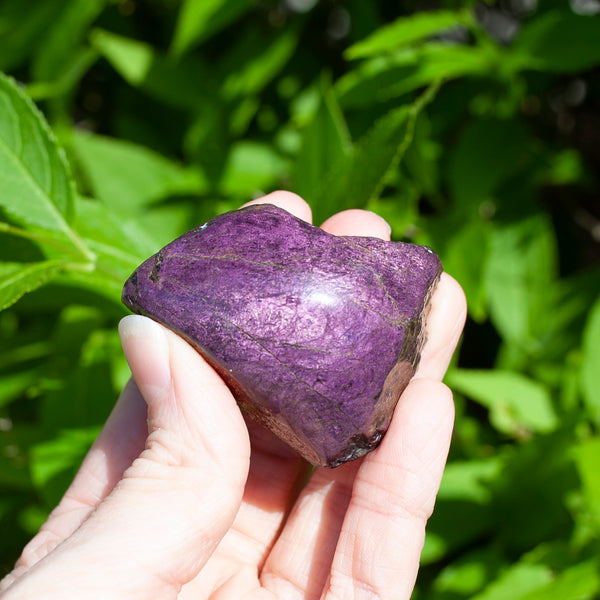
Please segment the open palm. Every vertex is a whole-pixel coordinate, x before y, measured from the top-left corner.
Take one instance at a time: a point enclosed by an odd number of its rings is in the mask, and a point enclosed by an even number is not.
[[[409,599],[414,585],[427,519],[432,511],[448,451],[454,416],[451,393],[441,382],[462,330],[465,316],[464,295],[454,280],[444,274],[435,292],[427,325],[428,337],[416,375],[400,398],[390,427],[380,446],[366,457],[332,470],[318,468],[314,470],[270,433],[255,424],[244,421],[229,390],[201,357],[181,338],[145,317],[127,317],[120,326],[123,346],[133,374],[108,421],[59,506],[25,550],[14,571],[0,585],[7,598],[134,598],[238,600],[281,599]],[[333,234],[390,237],[386,223],[370,212],[352,210],[337,214],[321,226]],[[309,221],[309,206],[292,193],[278,192],[254,202],[272,202]]]

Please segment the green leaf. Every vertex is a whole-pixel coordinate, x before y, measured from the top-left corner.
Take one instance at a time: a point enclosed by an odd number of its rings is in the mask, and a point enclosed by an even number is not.
[[[68,4],[68,0],[35,0],[35,11],[30,3],[19,0],[3,0],[0,4],[0,38],[2,42],[0,46],[0,70],[8,71],[16,68],[36,49],[48,28],[48,24],[56,20]]]
[[[526,437],[529,432],[550,432],[558,426],[559,421],[552,404],[550,394],[545,386],[516,372],[496,370],[491,371],[479,370],[456,369],[449,372],[447,380],[449,385],[489,409],[491,422],[498,430],[516,437]]]
[[[486,268],[491,239],[491,229],[486,222],[475,221],[466,224],[460,229],[453,231],[442,256],[442,261],[445,271],[454,277],[461,284],[466,296],[469,313],[475,321],[482,322],[488,315],[486,293],[483,276]],[[477,252],[472,251],[477,247]]]
[[[439,492],[439,498],[446,500],[465,500],[480,504],[487,504],[494,498],[490,485],[499,475],[503,466],[502,460],[497,456],[483,460],[455,461],[448,464],[444,473]]]
[[[484,587],[489,580],[503,565],[503,559],[501,553],[493,547],[479,548],[475,551],[468,552],[458,557],[445,567],[435,579],[432,586],[432,590],[435,594],[434,598],[455,598],[471,598]]]
[[[485,276],[485,283],[493,323],[505,341],[528,353],[534,354],[543,351],[547,344],[546,337],[553,329],[556,294],[554,287],[556,272],[556,242],[553,230],[548,220],[540,215],[502,226],[496,226],[493,231]]]
[[[436,199],[440,194],[440,174],[443,150],[438,140],[434,138],[431,117],[426,113],[422,113],[416,124],[413,142],[407,151],[403,162],[406,173],[420,194],[424,194],[429,198]]]
[[[470,75],[481,76],[493,73],[495,63],[499,58],[492,47],[453,46],[445,43],[431,42],[417,48],[407,48],[397,51],[392,56],[377,57],[368,60],[336,81],[336,90],[343,108],[360,108],[371,106],[377,102],[385,102],[441,80],[450,80]]]
[[[591,68],[600,62],[600,19],[596,16],[587,16],[575,15],[570,9],[549,11],[525,24],[514,42],[506,59],[516,69],[529,69],[559,72],[574,72]]]
[[[503,564],[503,558],[496,548],[492,547],[481,547],[464,555],[458,557],[445,567],[436,578],[433,583],[432,588],[440,598],[454,598],[456,593],[456,598],[471,598],[486,585]]]
[[[36,369],[6,374],[5,372],[0,379],[0,407],[5,406],[24,393],[27,389],[38,381],[39,377],[39,373]]]
[[[114,315],[125,315],[125,309],[114,313],[108,318],[106,304],[95,309],[90,306],[81,306],[70,303],[55,318],[52,336],[52,350],[47,363],[47,371],[53,385],[47,385],[38,401],[38,414],[45,432],[56,432],[63,429],[95,428],[103,424],[109,415],[119,391],[113,387],[112,371],[113,355],[120,350]]]
[[[567,568],[552,581],[541,587],[527,594],[520,596],[511,596],[516,600],[590,600],[597,597],[598,592],[600,592],[600,565],[597,558],[592,558],[578,564]]]
[[[141,262],[156,252],[161,246],[142,229],[135,218],[128,218],[109,210],[102,202],[80,199],[80,208],[75,226],[81,236],[97,256],[96,268],[91,272],[69,271],[64,279],[100,293],[120,305],[122,287],[126,279]]]
[[[321,88],[322,93],[320,106],[309,125],[305,128],[302,138],[302,144],[295,160],[293,172],[294,190],[310,203],[318,196],[329,174],[334,167],[340,168],[352,151],[352,144],[348,130],[334,92],[329,84],[324,79]]]
[[[143,42],[131,39],[100,29],[94,29],[90,36],[91,43],[112,65],[128,83],[134,86],[139,86],[148,78],[155,60],[155,53],[153,47]]]
[[[80,198],[81,207],[75,226],[86,242],[98,252],[102,263],[102,255],[109,255],[120,258],[129,265],[146,258],[158,250],[157,243],[139,224],[137,217],[126,218],[108,209],[101,202]]]
[[[0,310],[3,310],[15,302],[25,294],[41,286],[65,267],[68,261],[62,260],[50,260],[36,263],[21,263],[17,262],[9,263],[0,263]]]
[[[421,190],[415,186],[412,186],[410,181],[406,180],[402,180],[402,184],[397,195],[387,195],[382,198],[373,198],[363,207],[381,216],[391,226],[394,238],[408,238],[415,241],[415,237],[418,233],[419,210],[418,203],[421,196]],[[423,241],[422,243],[431,245],[429,241]]]
[[[573,448],[573,455],[578,472],[582,482],[582,489],[588,510],[600,532],[600,473],[598,469],[600,462],[600,437],[595,437],[582,442],[577,446]]]
[[[100,430],[99,426],[61,431],[56,437],[33,447],[31,451],[31,473],[33,481],[37,489],[42,491],[48,503],[54,505],[61,498],[87,451],[96,438]]]
[[[498,457],[485,460],[473,460],[469,462],[460,461],[449,463],[446,468],[439,492],[435,510],[427,526],[427,533],[421,559],[422,564],[428,564],[437,560],[492,531],[495,525],[496,515],[492,508],[493,494],[491,484],[496,480],[503,465]]]
[[[343,155],[333,167],[318,194],[312,201],[316,221],[322,221],[334,212],[349,208],[358,208],[378,197],[389,173],[396,169],[413,138],[415,124],[419,114],[437,92],[440,84],[434,84],[429,88],[411,105],[402,106],[391,111],[377,121],[370,131],[357,141],[349,155]]]
[[[24,463],[22,455],[15,459],[11,455],[14,451],[14,445],[10,443],[10,440],[5,440],[0,437],[0,451],[3,455],[3,459],[0,463],[0,485],[3,493],[0,499],[0,520],[4,517],[3,512],[5,505],[11,492],[25,490],[32,491],[33,487],[31,483],[30,476],[27,467]],[[7,538],[8,534],[3,525],[3,538]]]
[[[148,205],[171,195],[182,194],[199,194],[206,191],[206,182],[199,170],[184,167],[143,146],[121,140],[75,131],[72,140],[73,148],[96,197],[101,200],[113,211],[123,214],[135,214]]]
[[[268,145],[254,141],[241,141],[232,145],[230,153],[227,160],[219,187],[223,194],[237,196],[248,197],[268,191],[278,186],[279,182],[284,179],[289,170],[289,164]]]
[[[22,507],[18,515],[18,526],[28,533],[27,538],[30,538],[38,533],[41,527],[46,521],[53,507],[43,507],[38,504],[29,504],[28,506]]]
[[[26,89],[28,95],[35,100],[42,100],[67,96],[80,82],[93,64],[98,58],[98,54],[93,48],[87,47],[73,49],[72,55],[69,55],[69,61],[57,73],[55,79],[29,84]]]
[[[585,178],[585,169],[582,155],[576,150],[572,148],[559,150],[554,156],[550,157],[549,164],[547,170],[543,175],[549,185],[559,186],[576,185]]]
[[[91,23],[97,18],[104,8],[107,0],[71,0],[60,13],[59,17],[49,23],[49,28],[32,60],[32,71],[34,79],[38,81],[51,81],[56,79],[71,67],[74,61],[78,60],[79,48]]]
[[[200,221],[205,221],[216,213],[212,212],[205,218],[201,217],[199,219],[198,207],[185,201],[178,203],[171,202],[159,205],[146,212],[136,221],[153,241],[156,245],[157,250],[164,246],[189,229],[198,225]],[[211,210],[216,212],[216,207],[209,203],[206,204]]]
[[[70,226],[74,216],[74,185],[66,159],[44,119],[37,109],[12,79],[0,74],[0,190],[0,205],[11,219],[27,227],[48,232],[72,247],[71,251],[90,260],[90,254]]]
[[[477,118],[471,119],[454,146],[447,153],[448,174],[447,179],[454,202],[454,209],[466,217],[478,217],[484,203],[489,202],[502,183],[523,169],[528,162],[534,142],[520,122],[513,119],[500,119]]]
[[[499,578],[486,587],[484,591],[474,596],[471,600],[515,600],[532,591],[537,589],[552,580],[552,572],[550,568],[544,565],[521,563],[516,563],[502,573]]]
[[[175,107],[196,110],[210,100],[214,94],[214,86],[210,72],[198,57],[187,57],[179,62],[156,51],[150,44],[118,35],[101,29],[95,29],[90,36],[91,43],[111,64],[116,71],[131,85],[139,88],[151,95]]]
[[[567,539],[572,536],[573,520],[572,515],[565,506],[565,498],[579,487],[579,479],[572,459],[573,429],[567,425],[554,431],[523,440],[518,444],[506,444],[501,451],[505,459],[502,475],[493,482],[494,498],[492,509],[497,518],[495,533],[498,544],[513,555],[529,551],[542,541]]]
[[[352,153],[348,156],[343,156],[331,170],[319,193],[313,201],[313,208],[317,221],[321,221],[337,211],[345,209],[363,207],[368,201],[377,197],[388,172],[397,165],[409,144],[411,136],[409,125],[411,112],[410,107],[402,106],[381,118],[366,135],[357,142]]]
[[[233,51],[233,55],[225,63],[221,68],[230,73],[226,78],[222,88],[223,96],[228,99],[239,97],[244,97],[259,93],[281,70],[292,56],[298,44],[298,32],[294,29],[290,28],[267,39],[257,34],[246,40],[242,40]]]
[[[600,299],[591,310],[584,329],[583,338],[583,351],[580,380],[581,388],[585,404],[596,422],[600,424]]]
[[[188,51],[192,46],[198,44],[205,39],[233,21],[247,10],[253,4],[254,0],[184,0],[180,9],[172,46],[173,52],[177,55],[181,55]]]
[[[348,60],[388,53],[405,46],[413,44],[440,32],[463,24],[466,20],[463,14],[458,11],[440,11],[420,12],[407,17],[401,17],[390,24],[380,27],[373,33],[366,38],[350,46],[345,53]]]

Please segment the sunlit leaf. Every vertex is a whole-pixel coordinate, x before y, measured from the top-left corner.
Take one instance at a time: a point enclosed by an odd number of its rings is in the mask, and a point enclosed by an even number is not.
[[[486,222],[474,221],[465,225],[460,229],[452,232],[451,236],[442,256],[445,271],[454,277],[461,285],[466,294],[469,313],[476,321],[483,321],[488,313],[484,274],[488,259],[491,240],[491,227]],[[472,248],[477,248],[478,252],[473,252]]]
[[[549,582],[543,586],[527,594],[520,596],[511,596],[517,600],[555,600],[559,598],[562,600],[591,600],[596,597],[600,589],[600,564],[597,558],[590,559],[568,568],[556,576],[554,580]]]
[[[484,547],[458,557],[443,569],[433,582],[432,587],[436,594],[449,594],[455,594],[470,598],[483,588],[504,565],[502,554],[495,547]]]
[[[180,203],[171,202],[159,205],[146,212],[136,221],[143,229],[146,233],[147,237],[157,244],[156,248],[159,249],[189,229],[200,224],[204,219],[198,213],[197,207],[192,205],[188,202],[184,201]],[[212,211],[217,210],[209,201],[206,208]],[[213,216],[213,212],[209,212],[206,218]]]
[[[522,597],[532,591],[537,589],[552,580],[552,572],[550,568],[544,565],[521,563],[517,563],[501,573],[500,577],[487,586],[484,591],[472,597],[472,600],[515,600]]]
[[[453,388],[480,403],[490,410],[490,420],[499,431],[520,437],[529,431],[540,432],[547,432],[556,428],[559,423],[558,418],[553,407],[549,391],[540,383],[530,379],[519,373],[497,370],[490,371],[478,370],[457,369],[451,371],[448,376],[449,383]]]
[[[494,458],[489,460],[473,460],[469,462],[456,461],[447,465],[441,485],[434,513],[427,525],[427,533],[421,559],[421,564],[428,564],[438,560],[477,539],[493,529],[496,517],[492,507],[493,495],[490,488],[491,483],[498,477],[503,465],[502,460]]]
[[[80,208],[75,226],[85,243],[94,251],[97,257],[96,268],[90,272],[71,270],[62,278],[62,282],[72,282],[79,286],[101,294],[119,304],[124,281],[141,262],[160,248],[160,243],[152,239],[139,224],[137,219],[125,217],[117,212],[110,211],[99,201],[80,199]]]
[[[63,152],[58,145],[42,115],[12,79],[0,74],[0,189],[0,206],[13,221],[28,227],[33,227],[59,237],[77,255],[89,258],[89,253],[70,226],[74,216],[74,184]]]
[[[254,0],[184,0],[180,9],[174,38],[172,46],[174,53],[181,55],[194,45],[199,43],[207,37],[233,21],[244,12],[253,4]]]
[[[220,186],[224,194],[238,195],[249,197],[261,192],[270,191],[273,187],[277,187],[279,182],[289,171],[289,164],[270,147],[256,142],[244,141],[234,145],[226,163]]]
[[[13,400],[22,394],[37,381],[39,374],[36,370],[26,370],[8,374],[3,374],[0,380],[0,407],[8,404]]]
[[[496,58],[489,55],[490,49],[465,46],[457,46],[436,42],[430,42],[418,48],[408,48],[400,50],[389,56],[377,57],[368,60],[343,76],[335,83],[342,107],[362,107],[371,105],[375,102],[384,102],[403,95],[442,79],[449,80],[465,76],[479,76],[487,74],[494,68],[493,63]]]
[[[91,432],[104,423],[113,407],[119,391],[113,388],[112,368],[114,352],[121,352],[114,315],[109,319],[106,305],[96,308],[89,305],[78,305],[73,303],[66,306],[57,316],[51,339],[52,353],[47,362],[47,375],[52,377],[53,383],[47,383],[38,401],[38,415],[44,430],[56,434],[61,430],[85,429]],[[123,310],[112,312],[119,316],[126,314]]]
[[[33,449],[32,474],[35,482],[42,485],[49,481],[55,474],[73,465],[72,456],[80,457],[83,450],[87,448],[95,439],[99,432],[97,428],[78,430],[66,430],[51,442],[40,444]]]
[[[386,176],[398,166],[413,139],[415,123],[421,111],[436,94],[438,86],[432,84],[413,104],[401,106],[391,111],[379,119],[368,132],[355,142],[351,153],[341,155],[324,180],[321,189],[312,202],[316,221],[322,221],[337,210],[362,207],[371,200],[376,199],[385,184]]]
[[[291,57],[298,43],[298,32],[291,28],[269,39],[260,39],[252,38],[248,40],[244,40],[236,50],[234,57],[230,57],[223,66],[225,70],[230,72],[223,84],[222,92],[225,98],[245,97],[260,92],[281,70]]]
[[[347,59],[357,59],[390,52],[422,40],[432,35],[464,23],[465,19],[461,12],[447,11],[427,11],[400,18],[389,24],[381,27],[366,38],[354,44],[346,50]]]
[[[583,354],[581,370],[581,386],[585,403],[596,422],[600,422],[600,301],[598,301],[590,313],[584,331],[583,350]]]
[[[199,194],[206,190],[206,182],[199,169],[187,168],[143,146],[117,139],[75,131],[72,140],[73,147],[96,197],[101,200],[115,213],[134,214],[153,202],[177,194]]]
[[[489,484],[499,476],[503,465],[502,458],[494,457],[483,460],[455,461],[447,465],[440,488],[439,497],[446,500],[467,500],[481,505],[491,501],[494,496]]]
[[[583,492],[589,513],[595,522],[600,531],[600,473],[598,466],[600,463],[600,437],[594,437],[583,442],[574,448],[573,453],[576,465],[583,484]]]
[[[37,488],[41,490],[50,504],[57,502],[65,491],[67,485],[72,478],[87,451],[99,433],[99,427],[66,430],[62,431],[55,437],[34,447],[31,452],[31,473],[33,481]]]
[[[332,168],[340,168],[344,161],[352,153],[352,144],[344,117],[339,107],[334,93],[329,84],[323,80],[321,103],[319,108],[310,124],[305,128],[302,138],[302,144],[295,160],[293,174],[294,190],[310,203],[317,197]]]
[[[155,51],[150,45],[139,41],[123,37],[101,29],[95,29],[91,35],[91,42],[130,84],[136,86],[141,85],[149,75],[155,59]]]
[[[534,353],[542,350],[544,345],[544,337],[554,325],[554,319],[551,309],[556,299],[553,283],[556,272],[556,243],[553,231],[548,221],[539,215],[510,224],[495,226],[491,240],[490,251],[485,274],[485,283],[492,319],[501,336],[508,342],[518,345],[524,351]]]
[[[50,260],[48,261],[33,263],[22,263],[18,262],[8,263],[0,263],[0,310],[3,310],[15,302],[25,294],[39,287],[45,283],[67,265],[67,260]]]
[[[547,173],[548,183],[559,186],[564,185],[576,184],[584,178],[585,169],[582,155],[574,149],[570,148],[559,152],[551,158]]]

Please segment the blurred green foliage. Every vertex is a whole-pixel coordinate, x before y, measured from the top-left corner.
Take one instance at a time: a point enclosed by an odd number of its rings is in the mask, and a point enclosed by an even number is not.
[[[4,0],[0,5],[0,69],[10,75],[0,78],[0,475],[0,562],[5,572],[60,497],[129,375],[116,334],[122,282],[138,263],[186,229],[262,193],[281,187],[294,190],[310,201],[317,223],[336,211],[354,206],[378,211],[392,224],[394,238],[430,244],[467,292],[469,316],[463,342],[447,378],[456,395],[457,420],[450,460],[427,536],[415,598],[422,600],[574,600],[600,597],[600,42],[599,3],[579,1],[398,2],[347,0],[38,0],[34,7],[21,0]]]

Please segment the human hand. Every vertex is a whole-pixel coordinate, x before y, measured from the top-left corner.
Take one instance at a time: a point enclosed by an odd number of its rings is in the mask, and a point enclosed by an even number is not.
[[[123,347],[133,376],[61,502],[24,551],[15,569],[0,585],[5,600],[20,598],[133,599],[137,598],[239,600],[379,598],[399,600],[410,597],[415,581],[427,518],[431,513],[447,455],[454,417],[451,393],[441,382],[461,333],[466,313],[463,293],[456,282],[444,273],[433,297],[427,325],[428,337],[417,373],[403,393],[386,436],[377,449],[361,459],[332,470],[318,468],[314,470],[265,429],[243,419],[229,390],[201,356],[178,336],[145,317],[129,316],[120,325]],[[370,235],[389,239],[388,227],[380,217],[364,211],[346,211],[327,219],[322,228],[339,235]],[[277,192],[257,201],[274,203],[309,221],[309,206],[291,193]]]

